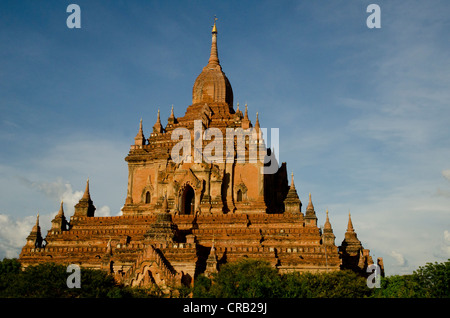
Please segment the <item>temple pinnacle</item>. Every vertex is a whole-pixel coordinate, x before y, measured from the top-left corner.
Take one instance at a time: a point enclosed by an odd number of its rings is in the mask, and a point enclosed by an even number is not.
[[[85,191],[83,195],[82,199],[89,200],[90,200],[89,182],[89,178],[88,176],[87,181]]]
[[[217,31],[216,22],[217,18],[215,18],[214,25],[213,24],[212,35],[212,40],[210,56],[208,63],[208,67],[212,68],[216,66],[220,65],[219,58],[218,59],[217,39]]]

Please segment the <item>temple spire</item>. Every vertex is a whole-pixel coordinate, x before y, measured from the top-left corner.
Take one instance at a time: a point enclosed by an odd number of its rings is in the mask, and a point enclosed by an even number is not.
[[[324,229],[331,229],[331,224],[329,220],[328,209],[326,211],[326,220],[324,225]]]
[[[168,128],[172,128],[174,124],[178,123],[177,119],[174,114],[174,106],[172,103],[171,111],[170,115],[168,119],[168,124],[166,128],[166,131]]]
[[[258,112],[256,112],[256,115],[255,128],[257,131],[260,129],[259,116]]]
[[[84,216],[93,217],[96,209],[91,199],[89,187],[89,177],[87,180],[85,192],[84,192],[83,196],[75,206],[75,211],[74,216],[78,217],[79,216]]]
[[[357,235],[356,231],[355,231],[352,223],[350,211],[349,212],[349,217],[347,229],[345,233],[345,237],[344,240],[348,242],[353,241],[358,242],[359,245],[360,243],[361,242],[357,239]]]
[[[309,195],[309,201],[307,207],[307,211],[314,211],[314,207],[312,203],[311,194],[310,192]]]
[[[241,125],[243,129],[247,129],[251,127],[252,126],[250,121],[248,117],[248,107],[246,102],[245,105],[244,117],[241,121]]]
[[[83,195],[82,199],[87,200],[91,200],[90,196],[89,185],[89,177],[87,180],[85,191]]]
[[[295,173],[291,172],[291,182],[290,187],[291,189],[295,189],[294,178],[294,174]]]
[[[135,138],[135,145],[140,146],[146,145],[145,144],[145,137],[143,133],[143,131],[142,118],[140,119],[139,130]]]
[[[64,216],[63,201],[61,201],[60,206],[60,208],[58,212],[57,216]]]
[[[153,127],[153,132],[156,133],[161,133],[163,132],[163,128],[161,124],[160,115],[160,111],[158,108],[157,116],[157,120],[154,126]]]
[[[311,197],[311,193],[309,193],[309,201],[306,210],[305,217],[305,221],[307,226],[317,226],[317,219]]]
[[[51,230],[49,231],[53,232],[53,234],[62,232],[63,231],[67,230],[67,221],[64,215],[63,201],[61,201],[60,209],[59,210],[57,214],[51,222],[52,224]]]
[[[40,248],[42,247],[43,239],[41,233],[41,229],[39,225],[39,212],[37,215],[36,222],[27,238],[27,245],[34,248]]]
[[[234,114],[233,103],[233,91],[230,82],[223,71],[219,61],[217,43],[217,36],[216,17],[212,31],[212,38],[210,54],[208,62],[203,68],[202,71],[196,79],[192,91],[192,105],[197,107],[189,107],[185,116],[191,117],[190,110],[192,109],[196,116],[198,116],[198,111],[201,111],[206,102],[210,108],[212,106],[212,111],[222,115],[223,110],[227,113]]]
[[[335,236],[333,233],[332,227],[330,222],[329,219],[328,212],[328,208],[326,211],[326,220],[323,229],[323,234],[322,239],[323,237],[323,243],[326,245],[334,245],[335,243]]]
[[[285,200],[284,201],[285,212],[292,213],[301,213],[301,208],[302,204],[298,196],[296,189],[295,190],[293,171],[291,174],[291,183]]]
[[[35,228],[40,230],[39,221],[39,213],[37,213],[36,224],[35,223]]]
[[[207,277],[214,273],[217,273],[218,269],[218,264],[216,251],[215,244],[214,234],[213,232],[212,245],[206,263],[206,268],[205,273]]]
[[[218,56],[217,41],[217,30],[216,23],[217,19],[215,16],[214,20],[214,24],[212,30],[212,42],[210,55],[209,59],[208,64],[207,66],[211,68],[218,66],[220,67],[220,64]]]
[[[349,217],[347,229],[347,232],[355,232],[353,226],[351,218],[350,210],[349,212]]]

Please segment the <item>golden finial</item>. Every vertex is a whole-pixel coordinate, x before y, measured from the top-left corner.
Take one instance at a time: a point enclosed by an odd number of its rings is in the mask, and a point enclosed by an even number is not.
[[[218,20],[215,14],[214,18],[214,22],[212,30],[212,33],[217,33],[216,22]]]

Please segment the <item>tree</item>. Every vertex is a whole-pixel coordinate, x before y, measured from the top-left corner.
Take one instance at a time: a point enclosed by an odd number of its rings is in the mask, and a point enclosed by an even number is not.
[[[395,275],[387,277],[381,279],[381,288],[375,289],[374,288],[372,297],[399,298],[446,298],[450,297],[450,259],[443,263],[428,263],[424,266],[420,267],[410,275]]]
[[[423,291],[421,287],[417,281],[412,275],[395,275],[387,277],[382,277],[381,280],[380,288],[374,288],[372,292],[372,297],[379,298],[413,298],[424,297]]]
[[[212,280],[207,277],[203,275],[198,275],[200,276],[197,276],[194,282],[193,291],[193,297],[196,298],[211,298],[215,296],[211,293]]]
[[[15,274],[19,273],[21,269],[21,265],[19,261],[16,259],[15,258],[11,259],[4,258],[0,263],[0,275]]]
[[[435,262],[434,264],[428,262],[425,266],[419,267],[418,270],[413,272],[413,277],[422,288],[423,290],[424,297],[443,298],[450,298],[450,258],[446,262],[440,263]]]
[[[296,272],[283,275],[283,293],[282,297],[293,298],[357,298],[368,297],[372,291],[367,286],[364,278],[353,272],[347,270],[345,271],[337,271],[321,273],[311,273],[307,272],[303,273]]]
[[[142,291],[130,289],[116,283],[113,277],[103,271],[83,268],[81,270],[81,288],[69,288],[67,285],[67,279],[68,275],[66,266],[52,263],[44,263],[33,266],[28,266],[24,271],[20,270],[20,263],[16,260],[12,260],[4,259],[0,264],[0,297],[54,298],[90,297],[129,297],[142,295]]]
[[[303,273],[296,272],[282,275],[267,262],[259,260],[244,259],[234,263],[229,263],[221,267],[219,272],[210,279],[201,275],[195,279],[193,297],[248,298],[257,298],[261,297],[270,298],[280,297],[291,298],[298,298],[367,297],[371,295],[371,290],[366,286],[366,279],[351,271],[335,271],[327,273],[311,273],[307,272]]]
[[[226,298],[256,298],[265,297],[269,298],[279,296],[281,292],[281,278],[276,269],[270,266],[269,262],[258,260],[248,259],[244,259],[237,262],[223,265],[218,273],[213,276],[213,281],[211,285],[210,293],[215,297]]]
[[[15,295],[10,295],[12,291],[11,288],[16,282],[17,278],[21,272],[21,264],[15,259],[8,259],[4,258],[0,263],[0,297],[15,297]]]

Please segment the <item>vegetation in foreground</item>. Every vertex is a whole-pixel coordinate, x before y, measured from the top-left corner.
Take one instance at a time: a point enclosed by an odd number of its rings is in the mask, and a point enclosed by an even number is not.
[[[208,278],[203,275],[197,276],[193,288],[182,287],[175,293],[178,297],[215,298],[361,298],[369,297],[382,298],[450,298],[450,259],[442,263],[429,263],[415,271],[410,275],[397,275],[381,278],[381,288],[375,288],[371,289],[367,287],[366,279],[350,271],[344,271],[314,274],[310,273],[293,273],[281,275],[265,261],[248,259],[244,259],[238,262],[222,265],[220,272]],[[68,275],[66,266],[52,263],[46,263],[28,267],[22,271],[21,264],[15,259],[4,259],[0,263],[0,298],[117,298],[136,297],[168,297],[153,289],[132,288],[117,283],[111,276],[101,270],[81,269],[81,288],[67,288],[67,281]]]

